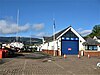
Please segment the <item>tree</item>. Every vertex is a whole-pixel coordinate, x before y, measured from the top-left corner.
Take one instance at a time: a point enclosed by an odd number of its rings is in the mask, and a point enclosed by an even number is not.
[[[91,32],[88,36],[92,37],[95,36],[100,36],[100,25],[96,25],[93,27],[92,34]]]

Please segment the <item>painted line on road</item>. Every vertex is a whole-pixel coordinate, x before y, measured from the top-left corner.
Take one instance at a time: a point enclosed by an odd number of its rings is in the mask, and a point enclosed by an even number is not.
[[[62,69],[66,69],[63,67],[57,63],[53,62],[53,63]],[[70,71],[66,71],[69,73],[73,75],[76,75],[72,73],[74,72]]]
[[[23,70],[25,70],[25,68],[27,60],[25,60]]]
[[[26,59],[24,62],[24,63],[22,75],[24,75],[24,71],[26,67],[25,68],[27,61]]]
[[[54,62],[53,63],[62,69],[63,69],[65,68],[60,65]]]

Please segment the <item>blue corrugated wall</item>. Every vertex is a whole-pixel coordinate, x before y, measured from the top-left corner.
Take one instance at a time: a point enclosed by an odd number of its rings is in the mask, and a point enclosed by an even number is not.
[[[79,51],[79,41],[77,40],[62,40],[62,54],[73,55],[77,55]]]

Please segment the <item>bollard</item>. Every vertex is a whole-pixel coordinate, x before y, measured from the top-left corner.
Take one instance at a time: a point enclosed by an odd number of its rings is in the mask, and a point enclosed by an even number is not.
[[[80,55],[78,53],[78,58],[80,58]]]
[[[68,58],[67,57],[64,53],[64,58]]]
[[[88,58],[90,58],[90,55],[88,53]]]

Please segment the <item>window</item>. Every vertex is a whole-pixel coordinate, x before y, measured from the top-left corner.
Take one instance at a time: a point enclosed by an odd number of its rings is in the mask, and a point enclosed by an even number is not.
[[[66,38],[62,37],[63,40]]]
[[[85,50],[97,50],[97,46],[95,45],[87,45],[89,46],[85,46]]]
[[[89,46],[89,50],[92,50],[92,46]]]
[[[97,46],[94,46],[94,50],[97,50]]]
[[[71,38],[71,40],[74,40],[74,38]]]
[[[66,40],[69,40],[71,38],[66,38]]]

